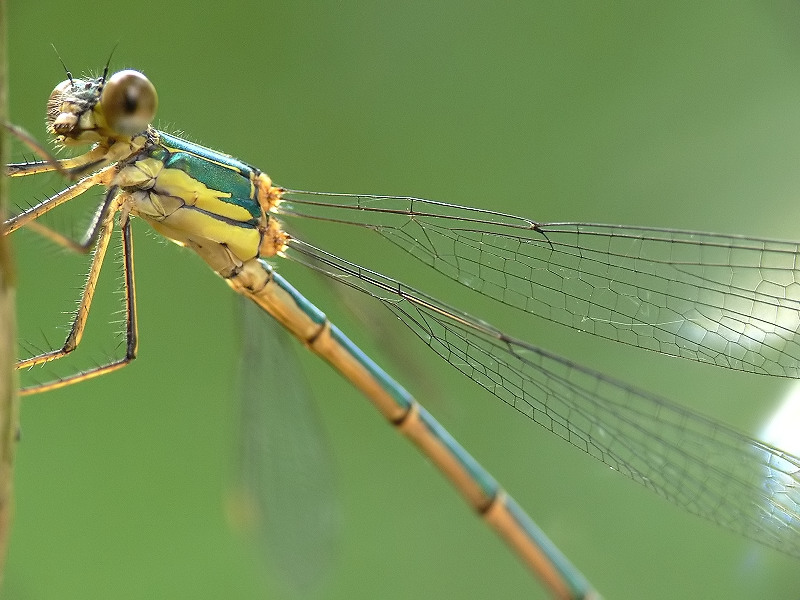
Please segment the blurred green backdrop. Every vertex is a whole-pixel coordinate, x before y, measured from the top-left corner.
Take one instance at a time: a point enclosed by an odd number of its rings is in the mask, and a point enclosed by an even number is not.
[[[117,41],[111,68],[136,67],[149,76],[160,92],[159,125],[252,162],[282,184],[303,189],[416,195],[524,214],[538,220],[579,220],[699,229],[796,239],[800,174],[800,9],[795,2],[660,3],[462,2],[344,3],[144,2],[10,2],[10,104],[12,120],[42,137],[45,100],[64,73],[49,44],[53,43],[75,75],[100,70]],[[223,508],[232,459],[236,415],[232,389],[237,344],[232,293],[194,256],[159,241],[136,224],[141,357],[131,367],[105,378],[24,401],[17,469],[17,509],[2,598],[290,598],[278,568],[228,529]],[[505,486],[608,598],[787,598],[800,591],[798,562],[692,517],[537,428],[448,368],[422,356],[429,370],[404,376],[404,364],[386,364]],[[318,598],[544,597],[540,587],[461,502],[419,454],[395,434],[351,388],[325,366],[303,357],[335,464],[342,535],[330,575],[314,594]],[[416,283],[535,343],[704,411],[755,434],[792,383],[738,374],[624,348],[514,314],[431,281],[431,274],[410,264]],[[53,250],[24,240],[17,247],[23,288],[47,282],[72,294],[84,273],[48,270]],[[367,350],[388,359],[348,315],[309,292]],[[39,334],[42,307],[21,290],[20,329]],[[322,290],[291,264],[281,271],[303,289]],[[416,356],[426,352],[397,326],[390,331]],[[28,203],[27,189],[14,182],[11,202]],[[54,177],[35,188],[35,198],[48,194],[60,181]],[[360,256],[378,255],[386,248],[376,242]]]

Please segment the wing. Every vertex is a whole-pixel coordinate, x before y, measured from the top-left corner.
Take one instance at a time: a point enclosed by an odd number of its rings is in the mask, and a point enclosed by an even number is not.
[[[370,271],[295,239],[291,241],[285,256],[321,271],[338,281],[376,298],[437,354],[475,382],[535,422],[619,472],[689,511],[791,555],[800,557],[800,459],[736,431],[722,423],[598,373],[526,343],[395,280]]]
[[[281,327],[247,299],[241,298],[243,351],[240,367],[241,419],[233,520],[254,534],[270,554],[270,564],[277,564],[290,585],[304,597],[321,583],[332,565],[339,536],[338,508],[335,499],[334,471],[330,453],[294,351],[296,344]]]
[[[415,198],[287,191],[278,214],[351,224],[372,230],[446,276],[507,305],[579,330],[653,351],[744,371],[789,377],[800,377],[800,346],[796,335],[800,326],[799,248],[795,243],[687,231],[582,223],[540,223],[512,215]]]

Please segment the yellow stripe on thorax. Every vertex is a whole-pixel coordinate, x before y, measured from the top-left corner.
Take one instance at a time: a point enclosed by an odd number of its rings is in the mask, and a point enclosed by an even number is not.
[[[146,181],[150,180],[152,188],[160,195],[174,196],[183,199],[186,204],[231,220],[245,222],[252,219],[252,215],[245,208],[223,200],[231,197],[230,193],[212,189],[179,169],[165,168],[162,162],[154,158],[147,158],[137,161],[134,165],[141,173],[141,187],[149,187]]]

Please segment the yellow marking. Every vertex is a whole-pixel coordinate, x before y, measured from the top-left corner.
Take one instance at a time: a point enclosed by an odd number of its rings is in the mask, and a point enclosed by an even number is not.
[[[205,213],[185,207],[181,207],[159,221],[147,219],[161,231],[170,232],[167,237],[185,245],[204,247],[212,243],[224,245],[241,263],[258,256],[261,239],[261,234],[257,229],[249,227],[236,227]],[[149,216],[137,211],[145,219]]]
[[[195,206],[205,211],[225,217],[232,220],[243,222],[249,221],[253,218],[249,211],[242,207],[235,204],[223,201],[224,198],[231,198],[230,194],[209,188],[183,171],[178,169],[165,168],[157,177],[155,188],[161,193],[178,196],[184,199],[187,204]]]
[[[152,158],[146,158],[135,162],[132,166],[124,168],[119,174],[115,183],[123,187],[137,187],[141,189],[149,189],[162,196],[170,196],[182,199],[185,204],[199,208],[205,211],[234,221],[245,222],[252,220],[252,216],[248,210],[240,206],[221,200],[232,197],[227,193],[212,189],[179,169],[165,168],[162,161]]]
[[[249,198],[251,199],[255,198],[256,194],[256,187],[257,183],[254,177],[254,172],[251,172],[249,180],[250,185]],[[235,171],[237,170],[232,168],[230,169]]]

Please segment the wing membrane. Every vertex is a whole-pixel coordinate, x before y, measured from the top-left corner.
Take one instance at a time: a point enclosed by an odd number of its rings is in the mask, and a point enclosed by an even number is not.
[[[799,246],[794,243],[687,231],[582,223],[539,223],[512,215],[415,198],[332,194],[289,191],[279,209],[280,214],[340,222],[371,229],[446,276],[507,305],[579,330],[653,351],[743,371],[789,377],[800,377],[800,347],[796,335],[800,326]]]
[[[487,323],[475,319],[397,281],[366,269],[294,239],[286,255],[379,300],[441,357],[478,384],[532,420],[621,473],[642,484],[687,510],[793,556],[800,556],[800,459],[749,437],[717,421],[583,367],[506,334]]]
[[[296,591],[308,595],[324,581],[334,563],[339,532],[333,461],[304,378],[293,350],[295,346],[287,332],[249,300],[241,297],[239,301],[242,317],[243,352],[239,377],[241,396],[241,422],[233,507],[242,507],[241,514],[233,515],[244,530],[252,532],[268,552],[270,561],[279,564],[288,584]]]

